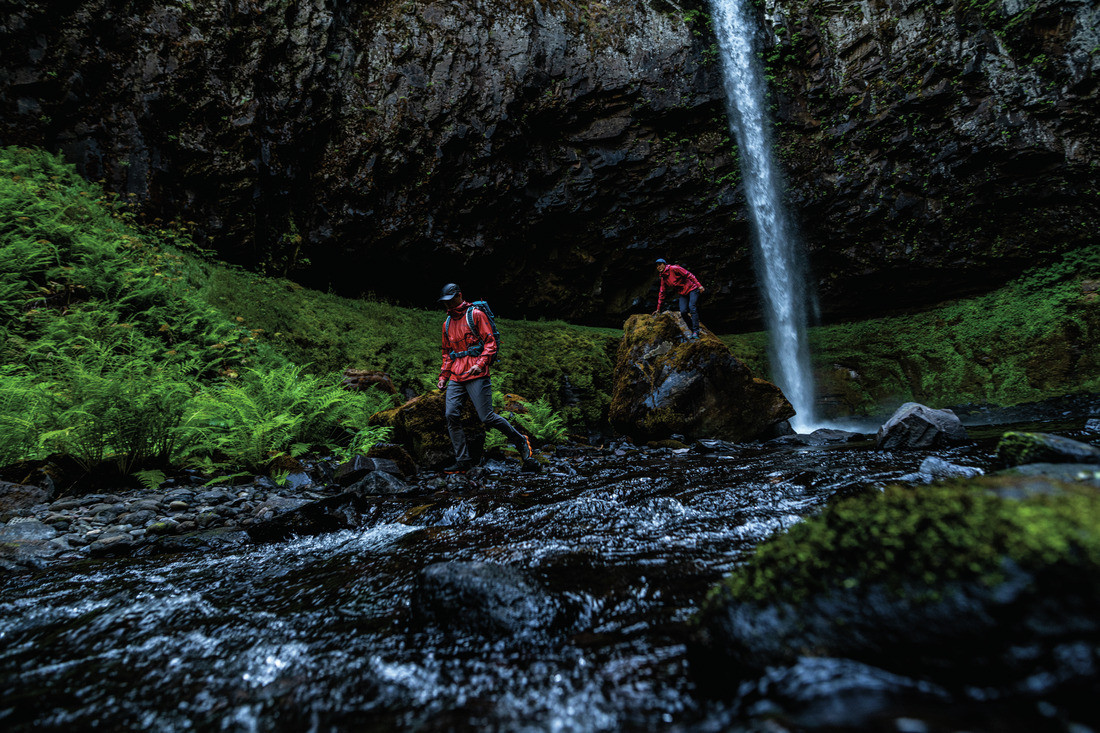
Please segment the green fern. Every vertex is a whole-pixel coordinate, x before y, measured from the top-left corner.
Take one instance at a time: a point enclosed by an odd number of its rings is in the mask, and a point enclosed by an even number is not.
[[[165,472],[158,470],[144,470],[135,472],[134,475],[141,483],[144,488],[149,491],[155,491],[167,478]]]

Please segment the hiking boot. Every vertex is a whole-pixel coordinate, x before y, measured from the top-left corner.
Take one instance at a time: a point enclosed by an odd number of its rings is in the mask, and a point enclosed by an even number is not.
[[[523,473],[540,473],[542,469],[541,465],[535,458],[531,457],[523,461],[521,469]]]
[[[529,438],[525,435],[523,435],[524,442],[521,445],[517,446],[521,461],[525,462],[532,459],[534,455],[532,446],[531,446]]]
[[[461,474],[465,473],[473,467],[473,462],[469,460],[457,461],[453,464],[443,469],[443,472],[447,474]]]

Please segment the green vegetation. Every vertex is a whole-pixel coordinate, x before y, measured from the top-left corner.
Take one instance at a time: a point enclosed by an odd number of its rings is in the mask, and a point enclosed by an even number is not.
[[[400,388],[410,388],[419,392],[434,388],[441,361],[440,342],[444,313],[416,310],[370,300],[357,300],[307,289],[287,280],[271,279],[224,266],[210,266],[204,296],[228,315],[265,334],[267,344],[292,363],[313,365],[309,368],[322,373],[352,367],[385,370]],[[560,321],[534,322],[497,318],[503,348],[494,372],[508,375],[507,388],[531,400],[543,397],[573,425],[598,422],[606,414],[615,354],[621,334],[618,330],[572,326]]]
[[[977,402],[1009,405],[1082,391],[1100,391],[1100,301],[1093,289],[1100,272],[1100,249],[1092,247],[1067,254],[1053,265],[1034,269],[1002,288],[979,297],[949,302],[920,313],[810,328],[810,340],[819,392],[834,395],[854,414],[871,414],[882,404],[913,400],[937,406]],[[737,355],[757,373],[766,374],[766,336],[760,333],[723,337]]]
[[[189,239],[173,229],[138,225],[126,202],[79,178],[59,157],[32,149],[0,148],[0,423],[0,465],[50,458],[88,473],[111,469],[147,483],[170,467],[278,472],[288,459],[309,452],[335,453],[346,457],[389,435],[386,429],[368,427],[368,416],[395,400],[378,392],[353,393],[340,388],[340,372],[349,365],[386,370],[402,387],[435,388],[442,314],[403,309],[381,303],[340,298],[204,260]],[[574,422],[599,419],[606,411],[616,331],[504,320],[498,323],[506,346],[500,368],[518,375],[510,386],[531,399],[528,427],[547,440],[561,439],[563,414]]]
[[[920,488],[890,487],[883,495],[847,499],[759,545],[750,561],[713,589],[711,595],[729,593],[737,600],[761,602],[798,602],[819,593],[842,589],[856,590],[882,584],[898,592],[912,593],[914,584],[926,586],[930,597],[949,582],[977,580],[993,586],[1001,579],[1002,562],[1007,557],[1027,571],[1062,564],[1068,569],[1100,566],[1100,499],[1093,490],[1067,486],[1061,495],[1038,495],[1019,501],[1003,499],[986,490],[1014,480],[992,477],[970,482]]]

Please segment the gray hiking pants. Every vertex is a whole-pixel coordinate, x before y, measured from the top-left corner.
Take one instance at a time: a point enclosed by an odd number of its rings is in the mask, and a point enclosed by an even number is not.
[[[690,323],[692,332],[697,333],[699,329],[699,318],[697,305],[700,293],[697,288],[686,295],[679,295],[679,309],[685,321]]]
[[[519,452],[522,460],[530,456],[527,439],[505,419],[492,410],[492,389],[489,377],[484,377],[461,383],[449,380],[446,388],[445,405],[445,416],[448,430],[458,462],[471,460],[465,434],[461,426],[461,409],[467,397],[471,400],[480,421],[488,428],[494,428],[503,433]]]

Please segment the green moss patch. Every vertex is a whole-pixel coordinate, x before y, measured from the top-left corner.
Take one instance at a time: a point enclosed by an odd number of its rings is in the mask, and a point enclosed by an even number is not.
[[[1059,563],[1096,569],[1100,566],[1100,496],[1092,489],[1062,484],[1062,494],[1033,496],[1019,501],[1002,499],[988,490],[1023,480],[1011,477],[987,477],[976,481],[918,488],[891,487],[882,496],[847,499],[761,544],[752,558],[711,592],[730,595],[741,602],[796,603],[832,589],[860,589],[882,584],[900,591],[915,584],[927,586],[931,593],[952,581],[977,580],[994,585],[1005,557],[1029,571]]]
[[[1100,248],[1092,247],[1067,254],[1057,264],[1032,270],[1005,287],[979,297],[949,302],[925,312],[811,328],[809,335],[818,393],[828,399],[838,414],[875,414],[884,405],[913,400],[934,406],[975,402],[1010,405],[1079,392],[1100,392],[1100,300],[1092,283],[1100,274]],[[738,357],[758,373],[767,374],[765,333],[723,336]]]

